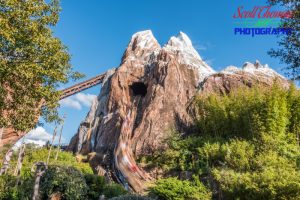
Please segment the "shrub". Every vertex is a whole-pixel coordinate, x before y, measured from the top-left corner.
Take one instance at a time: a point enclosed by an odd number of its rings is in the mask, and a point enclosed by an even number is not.
[[[300,199],[300,181],[299,179],[300,173],[290,168],[286,169],[283,165],[282,168],[269,167],[261,171],[247,172],[237,172],[231,169],[213,169],[213,175],[218,182],[221,188],[222,196],[226,199],[242,199],[249,200],[272,199]]]
[[[151,189],[151,193],[157,196],[161,199],[168,200],[184,200],[188,199],[199,200],[206,200],[211,198],[211,194],[207,188],[201,183],[197,181],[197,184],[193,184],[192,182],[179,180],[176,178],[165,178],[167,179],[162,179],[158,180],[155,186]]]
[[[101,176],[90,174],[86,174],[84,177],[87,185],[88,187],[87,196],[89,200],[98,200],[100,195],[103,191],[103,189],[105,185],[105,180],[103,176]]]
[[[49,167],[43,176],[42,176],[40,185],[40,189],[42,197],[43,198],[47,199],[49,197],[53,194],[58,192],[62,194],[62,199],[65,200],[69,200],[84,199],[85,196],[88,189],[84,178],[81,172],[78,170],[72,167],[54,166],[49,166]]]
[[[109,200],[155,200],[149,197],[140,196],[134,195],[123,195],[121,196],[112,198]]]
[[[114,183],[110,183],[112,184],[105,185],[103,189],[103,193],[107,199],[108,198],[116,197],[118,196],[127,194],[127,192],[121,185]]]
[[[32,199],[33,188],[34,184],[34,177],[30,175],[30,176],[25,177],[21,180],[19,185],[15,184],[17,183],[17,179],[15,176],[7,175],[4,175],[0,176],[0,199],[3,200],[20,200],[20,199],[24,200],[28,200]]]
[[[6,200],[13,199],[11,200],[17,199],[17,195],[16,193],[17,191],[15,187],[16,181],[15,177],[8,175],[4,175],[0,176],[0,199]]]

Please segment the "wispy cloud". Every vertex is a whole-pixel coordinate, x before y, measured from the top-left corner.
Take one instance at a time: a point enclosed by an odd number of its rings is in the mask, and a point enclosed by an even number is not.
[[[68,107],[73,108],[78,110],[82,110],[80,109],[82,108],[80,103],[72,98],[73,97],[69,97],[60,101],[60,105],[63,107]]]
[[[32,130],[26,135],[26,139],[31,140],[38,140],[47,141],[52,139],[52,134],[50,134],[42,127],[38,127]]]
[[[195,49],[199,51],[203,51],[207,50],[207,47],[203,45],[197,44],[195,44],[193,45]]]
[[[81,110],[83,106],[90,107],[92,103],[97,97],[98,96],[91,94],[79,93],[77,94],[69,97],[60,101],[60,105],[64,107],[69,107],[74,109]]]
[[[196,50],[201,51],[206,51],[214,48],[215,46],[215,45],[209,42],[202,43],[198,42],[195,42],[193,45]]]
[[[25,137],[24,142],[28,144],[28,143],[32,143],[41,146],[45,145],[47,141],[51,141],[52,139],[52,134],[48,133],[43,127],[37,127],[29,132]],[[24,139],[20,139],[15,145],[16,148],[20,146],[23,140]],[[58,140],[58,137],[55,139]],[[64,141],[63,137],[62,140],[63,141]]]
[[[96,95],[89,94],[79,93],[75,95],[75,98],[84,105],[88,107],[90,107],[92,103],[97,97]]]

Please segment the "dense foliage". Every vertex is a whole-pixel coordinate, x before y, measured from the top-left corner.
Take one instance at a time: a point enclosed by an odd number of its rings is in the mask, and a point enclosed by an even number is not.
[[[243,88],[232,92],[228,95],[223,96],[216,94],[200,97],[196,100],[197,114],[196,120],[199,131],[191,136],[183,137],[178,134],[173,135],[168,141],[169,147],[163,154],[159,153],[147,159],[149,164],[160,167],[166,171],[188,171],[198,176],[213,193],[214,198],[219,199],[300,199],[300,149],[299,145],[300,123],[300,93],[293,85],[288,91],[279,87],[275,84],[272,88],[255,88],[249,89]],[[159,195],[177,194],[178,187],[181,183],[175,179],[160,180],[156,187],[160,186],[161,190],[155,192]],[[174,196],[164,196],[165,199],[174,199]]]
[[[62,194],[62,199],[65,200],[79,200],[84,198],[87,192],[88,187],[83,176],[79,171],[72,167],[54,166],[49,166],[49,167],[46,172],[42,177],[40,184],[41,198],[46,199],[52,195],[53,194],[58,192]]]
[[[33,176],[28,176],[23,178],[22,181],[22,186],[16,186],[17,180],[18,179],[14,176],[8,175],[4,175],[0,176],[0,199],[3,200],[17,200],[21,199],[23,200],[27,200],[31,199],[32,194],[32,190],[34,182]]]
[[[155,200],[149,197],[140,196],[134,195],[122,195],[122,196],[110,198],[110,200]]]
[[[58,38],[54,36],[51,27],[57,25],[60,8],[58,0],[44,1],[46,0],[28,0],[24,1],[10,0],[0,0],[0,100],[0,127],[5,127],[10,126],[18,130],[27,130],[31,128],[36,124],[37,119],[37,115],[40,111],[46,121],[51,121],[57,119],[57,114],[56,109],[58,105],[59,93],[56,89],[59,83],[65,83],[71,78],[75,79],[81,77],[79,73],[73,72],[70,63],[70,56],[66,48]],[[41,105],[45,102],[48,104]]]
[[[211,198],[211,194],[207,189],[201,182],[196,180],[192,182],[188,181],[183,181],[179,180],[176,178],[169,178],[165,179],[162,179],[157,181],[156,186],[152,188],[151,192],[156,195],[161,199],[165,199],[166,200],[170,199],[175,200],[184,200],[188,199],[199,200],[206,200]]]
[[[58,155],[57,161],[56,159],[55,161],[55,157],[57,149],[53,148],[55,149],[52,149],[52,153],[50,156],[50,165],[56,165],[69,167],[73,167],[81,171],[82,173],[87,174],[91,174],[94,172],[91,168],[88,163],[78,162],[77,163],[75,156],[71,153],[62,151]],[[31,144],[26,144],[25,154],[22,167],[22,175],[25,175],[31,172],[32,167],[35,162],[42,161],[46,162],[46,160],[48,156],[49,149],[45,147],[41,148],[42,147],[36,147],[35,145]],[[18,155],[19,151],[15,151],[12,158],[10,163],[11,167],[9,169],[8,173],[12,175],[16,165]],[[6,151],[2,151],[2,156],[4,152]],[[2,160],[2,157],[1,158],[0,156],[0,160]],[[2,164],[1,162],[0,165]]]
[[[103,189],[103,195],[104,193],[105,197],[110,198],[123,195],[127,194],[127,192],[124,188],[124,187],[118,184],[112,183],[111,184],[105,185]]]
[[[57,160],[53,159],[55,158],[56,149],[54,149],[54,153],[52,153],[48,169],[42,177],[40,184],[40,191],[42,199],[47,199],[54,194],[60,194],[61,198],[66,200],[69,199],[81,199],[98,200],[100,195],[104,195],[109,198],[127,194],[127,191],[121,186],[117,184],[106,184],[104,178],[98,175],[94,175],[92,170],[88,163],[77,162],[75,156],[68,152],[60,152]],[[42,148],[28,144],[26,148],[26,153],[23,164],[21,175],[20,177],[12,176],[16,163],[18,152],[15,152],[11,161],[11,166],[6,175],[0,177],[0,200],[27,200],[32,199],[35,175],[31,170],[34,163],[38,161],[46,161],[48,154],[48,149],[44,147]],[[19,178],[19,184],[16,183]]]
[[[102,193],[103,193],[103,189],[105,185],[105,181],[104,177],[100,176],[98,176],[91,174],[86,174],[85,176],[85,180],[88,186],[87,197],[89,199],[95,199],[97,200]]]

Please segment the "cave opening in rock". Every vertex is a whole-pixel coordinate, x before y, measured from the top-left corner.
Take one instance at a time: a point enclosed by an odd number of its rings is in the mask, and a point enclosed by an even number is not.
[[[131,91],[132,89],[133,96],[140,96],[144,97],[147,93],[147,86],[142,82],[134,82],[131,86],[130,84]]]

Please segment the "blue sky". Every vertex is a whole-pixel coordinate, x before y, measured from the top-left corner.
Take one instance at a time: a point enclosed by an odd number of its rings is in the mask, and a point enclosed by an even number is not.
[[[273,68],[280,72],[280,69],[285,65],[281,65],[278,60],[267,55],[267,51],[272,47],[276,47],[277,37],[268,35],[251,37],[247,36],[234,35],[233,30],[236,24],[233,16],[237,11],[238,6],[244,6],[245,9],[250,10],[255,6],[264,6],[266,1],[251,0],[218,0],[214,1],[208,0],[187,0],[183,1],[177,0],[128,0],[124,1],[116,0],[91,0],[87,1],[81,0],[72,1],[66,0],[62,0],[61,4],[62,10],[59,23],[53,30],[55,35],[60,38],[68,48],[72,56],[72,63],[74,69],[83,73],[89,78],[106,71],[108,69],[119,65],[123,53],[131,37],[135,32],[148,29],[151,29],[154,35],[161,45],[167,42],[170,37],[178,34],[180,30],[184,32],[189,36],[200,55],[206,61],[216,70],[220,70],[229,65],[241,66],[246,61],[251,61],[260,60],[262,64],[268,63]],[[88,111],[88,107],[76,97],[73,97],[72,101],[76,101],[80,104],[81,110],[78,106],[74,108],[61,105],[59,110],[61,114],[66,112],[67,116],[63,134],[65,144],[75,134],[80,123],[84,118]],[[97,86],[83,92],[86,94],[92,94],[97,95],[100,91],[100,86]],[[45,123],[44,128],[46,132],[52,133],[53,129],[53,125]],[[66,87],[73,83],[69,83]]]

